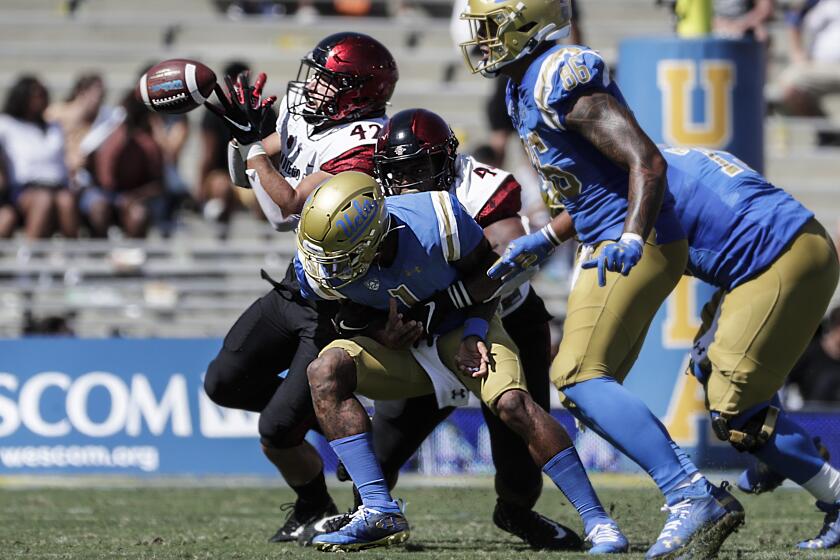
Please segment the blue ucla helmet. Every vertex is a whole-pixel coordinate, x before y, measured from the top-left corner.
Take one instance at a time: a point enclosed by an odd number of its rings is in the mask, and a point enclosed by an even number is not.
[[[372,177],[360,172],[349,171],[337,174],[317,187],[303,207],[297,233],[297,243],[299,256],[306,274],[328,290],[340,288],[365,275],[377,253],[379,245],[387,232],[389,222],[383,194],[379,185]]]
[[[460,44],[467,66],[474,73],[480,73],[486,77],[494,77],[502,67],[532,52],[543,42],[556,40],[569,35],[572,16],[571,0],[468,0],[468,6],[460,16],[470,24],[471,39]]]

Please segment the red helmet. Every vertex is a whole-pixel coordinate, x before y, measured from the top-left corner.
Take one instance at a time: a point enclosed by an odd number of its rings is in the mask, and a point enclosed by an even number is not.
[[[458,141],[448,124],[439,115],[424,109],[407,109],[392,116],[379,136],[374,157],[374,176],[379,181],[387,195],[399,194],[405,190],[448,190],[455,178],[455,162],[457,154]]]
[[[289,82],[287,90],[287,106],[291,114],[303,116],[309,123],[318,125],[328,123],[350,122],[366,116],[384,114],[386,103],[392,96],[398,77],[396,62],[386,47],[368,35],[352,32],[344,32],[331,35],[322,40],[301,60],[297,80]]]

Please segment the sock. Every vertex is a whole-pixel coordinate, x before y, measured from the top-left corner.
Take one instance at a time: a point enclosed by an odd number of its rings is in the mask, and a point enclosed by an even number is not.
[[[610,518],[605,511],[596,494],[574,447],[569,447],[553,457],[543,466],[543,470],[552,480],[577,510],[584,524],[584,531],[588,534],[593,527],[599,523],[611,522]]]
[[[667,499],[673,493],[691,477],[683,465],[693,465],[686,455],[678,456],[676,450],[680,448],[675,444],[659,420],[638,397],[611,378],[600,377],[562,388],[563,394],[576,405],[575,415],[582,421],[645,470],[655,482]]]
[[[693,478],[699,471],[693,463],[688,456],[675,442],[671,441],[671,445],[679,460],[685,472],[688,477]]]
[[[331,499],[327,489],[323,469],[310,481],[300,486],[291,486],[297,495],[299,503],[303,503],[307,509],[317,509],[329,503]]]
[[[820,477],[823,467],[827,465],[814,444],[810,435],[787,415],[785,411],[781,410],[775,424],[775,430],[770,440],[753,453],[772,469],[797,483],[813,494],[819,500],[833,503],[838,500],[836,490],[830,490],[838,485],[836,481],[832,484],[830,480],[833,470],[834,478],[838,478],[837,471],[831,468]]]
[[[386,481],[373,449],[372,436],[369,431],[331,441],[330,445],[344,465],[359,491],[364,505],[381,511],[398,512],[399,508],[397,502],[393,500],[389,492]]]
[[[802,484],[802,487],[814,496],[819,501],[830,504],[834,504],[840,502],[840,473],[826,462],[815,476]]]

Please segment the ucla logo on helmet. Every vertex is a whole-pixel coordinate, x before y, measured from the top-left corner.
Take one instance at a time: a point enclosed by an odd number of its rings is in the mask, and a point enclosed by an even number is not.
[[[367,228],[375,217],[379,207],[379,203],[371,199],[366,199],[363,204],[358,199],[353,201],[352,206],[349,210],[344,212],[342,217],[338,219],[336,223],[342,230],[349,240],[353,241],[365,233]]]

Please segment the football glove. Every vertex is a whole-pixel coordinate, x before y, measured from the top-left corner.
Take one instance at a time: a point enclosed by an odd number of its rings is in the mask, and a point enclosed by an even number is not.
[[[503,255],[487,272],[488,277],[506,282],[529,268],[537,266],[550,256],[554,250],[560,243],[549,223],[538,231],[518,238],[510,242]]]
[[[452,311],[466,308],[474,304],[465,285],[460,280],[450,285],[447,289],[437,292],[428,298],[414,305],[403,315],[405,321],[417,321],[423,326],[425,339],[429,346],[433,345],[434,334],[442,321]],[[415,345],[419,344],[419,338]]]
[[[627,276],[632,268],[638,263],[642,256],[644,244],[641,236],[631,233],[623,233],[619,241],[607,244],[598,256],[582,263],[581,268],[586,269],[597,267],[598,271],[598,283],[600,287],[606,286],[606,271],[620,272],[623,276]]]
[[[224,121],[231,134],[241,146],[246,147],[262,140],[262,133],[263,121],[272,113],[270,108],[276,100],[276,95],[262,99],[262,91],[267,78],[265,73],[260,73],[252,86],[249,82],[249,72],[240,73],[234,84],[230,76],[224,76],[227,88],[227,93],[218,84],[213,88],[222,107],[219,107],[209,102],[205,102],[206,107]]]

